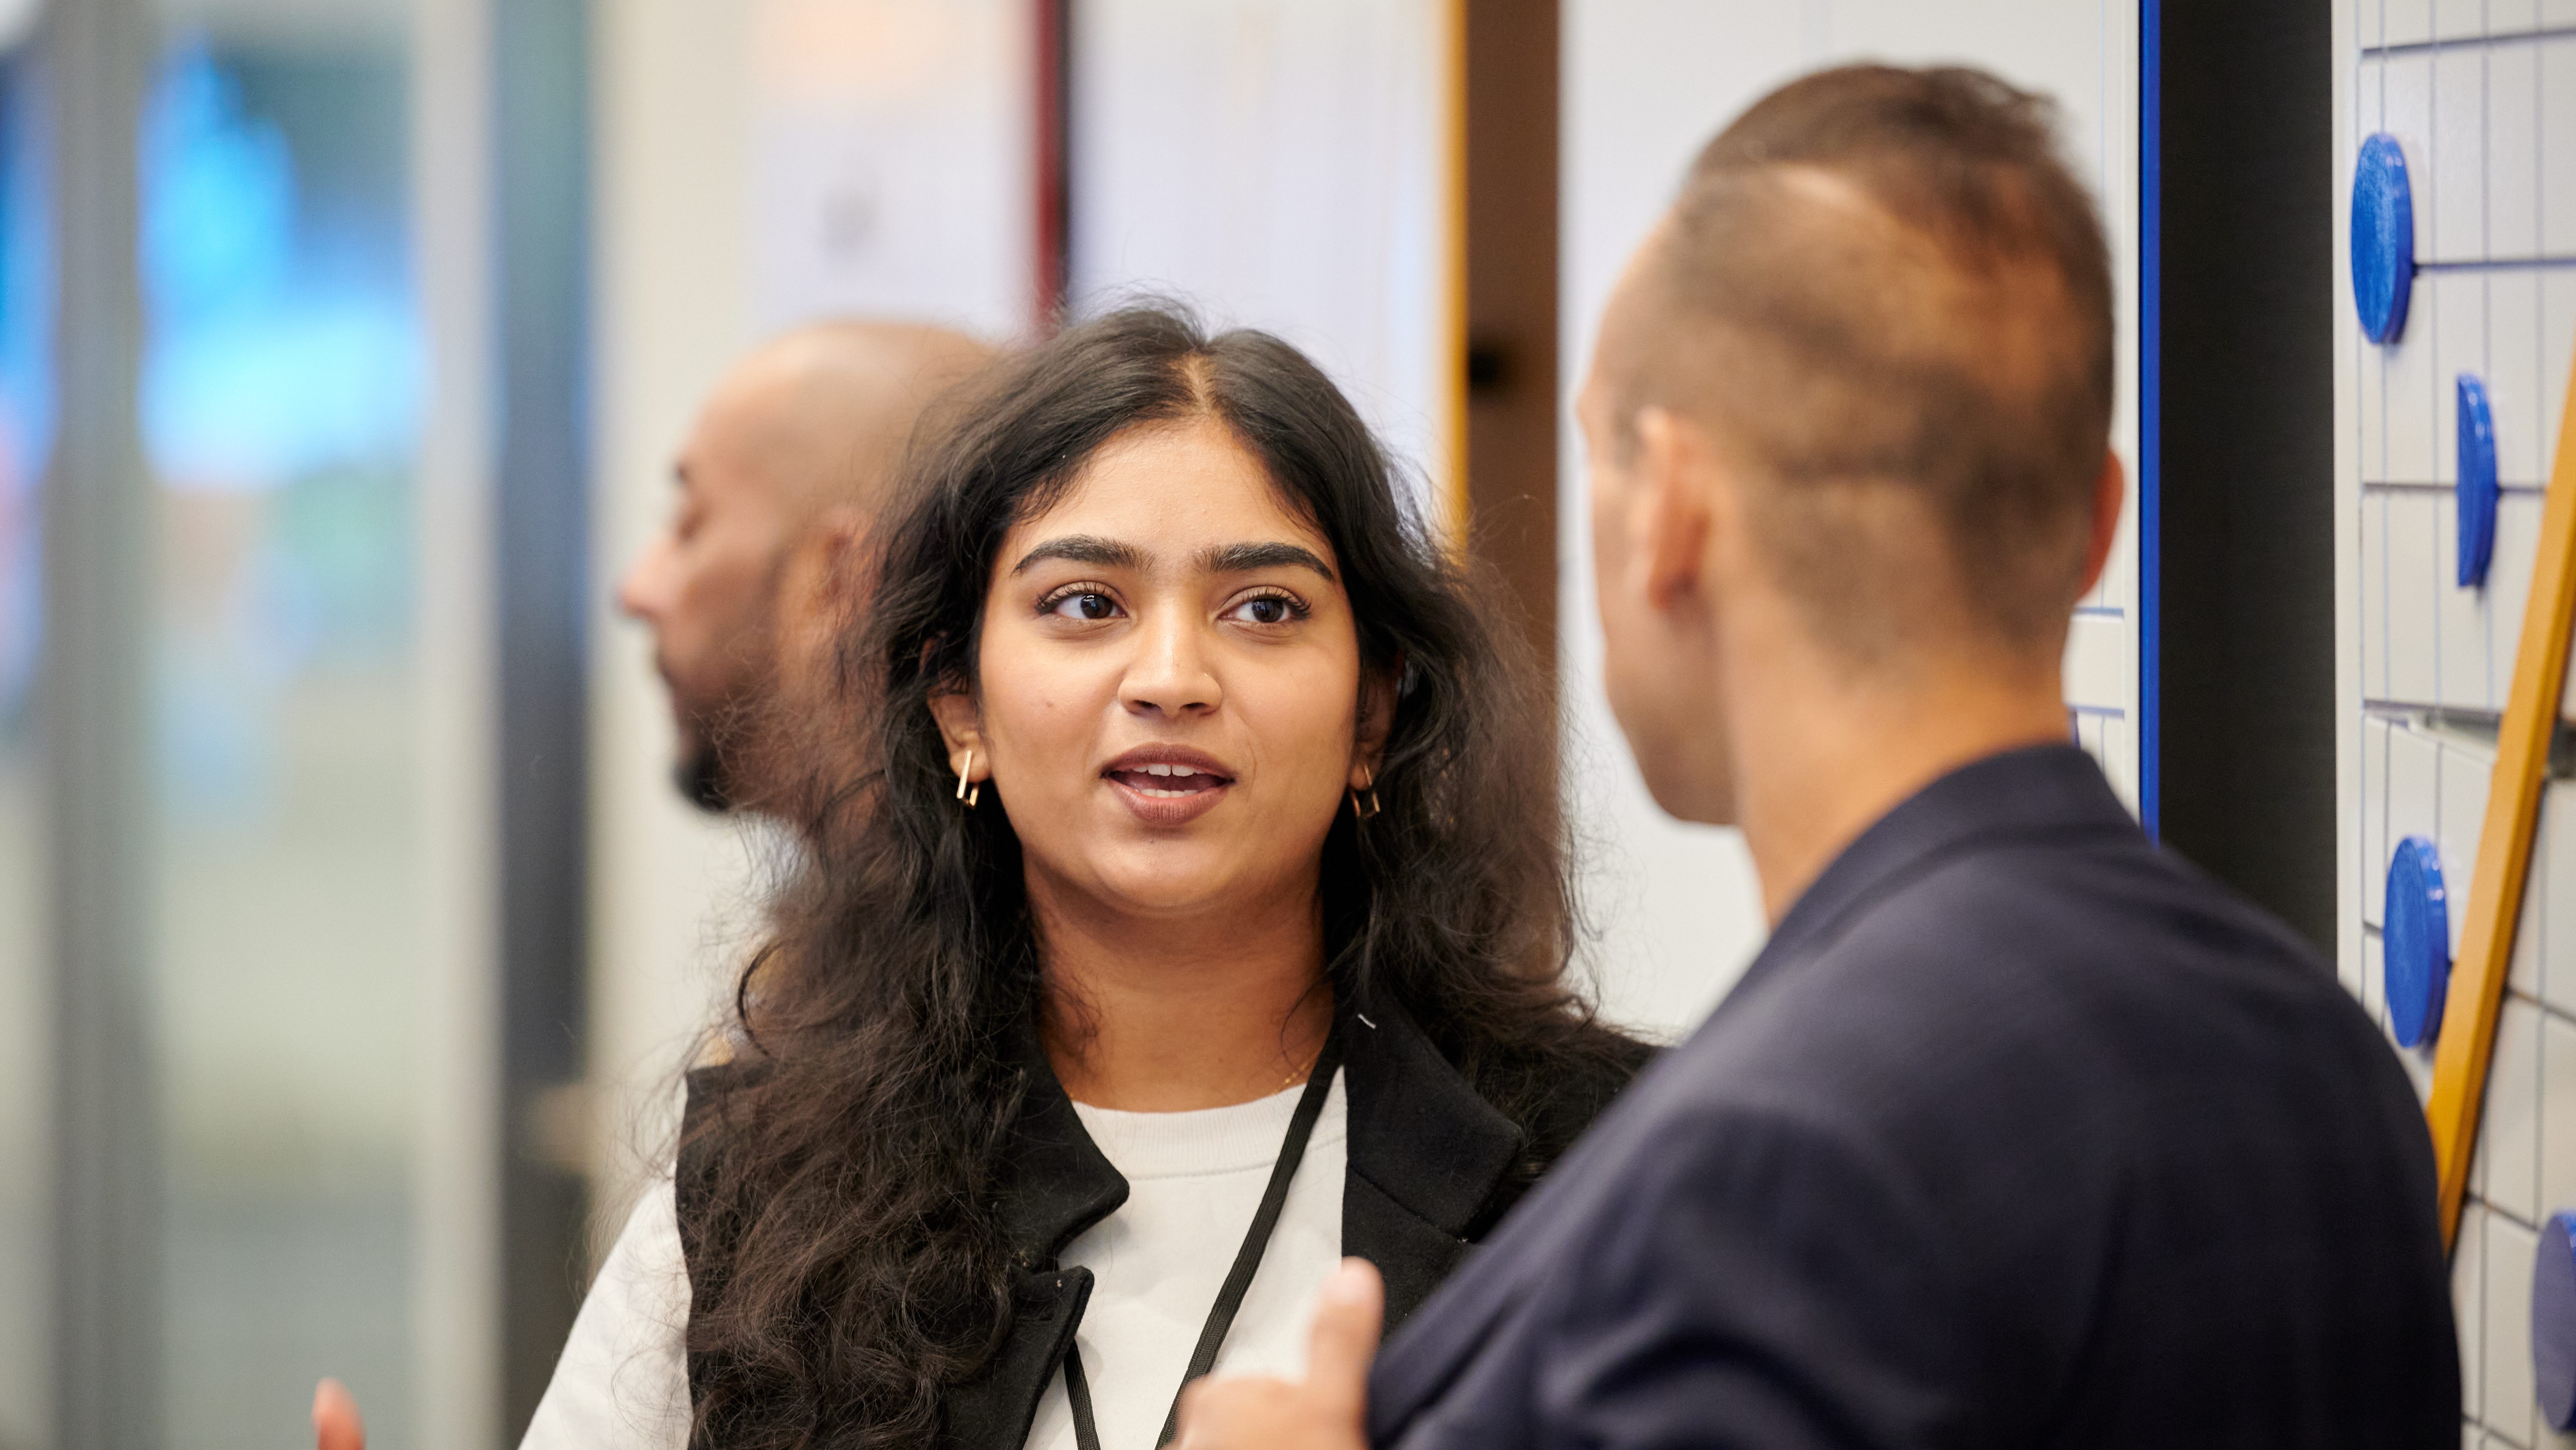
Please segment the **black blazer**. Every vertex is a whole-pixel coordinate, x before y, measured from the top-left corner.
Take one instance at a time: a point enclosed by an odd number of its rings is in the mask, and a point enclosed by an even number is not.
[[[1868,1447],[2451,1448],[2460,1434],[2458,1366],[2427,1130],[2411,1088],[2383,1037],[2302,942],[2145,840],[2084,754],[2050,746],[1994,757],[1939,780],[1866,831],[1802,895],[1740,984],[1698,1034],[1658,1062],[1468,1264],[1382,1350],[1371,1381],[1370,1437],[1413,1450],[1533,1447]]]
[[[1527,1133],[1478,1096],[1399,1005],[1382,998],[1340,1009],[1347,1130],[1342,1250],[1372,1260],[1386,1276],[1390,1325],[1411,1314],[1481,1237],[1609,1103],[1648,1054],[1638,1045],[1625,1068],[1557,1081]],[[962,1450],[1020,1450],[1080,1321],[1093,1282],[1088,1269],[1057,1267],[1065,1245],[1123,1204],[1129,1185],[1094,1145],[1048,1064],[1032,1026],[1012,1039],[1031,1082],[1006,1154],[1002,1216],[1022,1264],[1013,1323],[1000,1351],[978,1376],[949,1390],[943,1406],[942,1444]],[[686,1134],[676,1184],[679,1222],[693,1290],[700,1286],[710,1219],[705,1195],[711,1139]],[[707,1073],[732,1071],[714,1067],[690,1074],[690,1119],[696,1118]],[[688,1366],[693,1390],[706,1368],[693,1353]]]

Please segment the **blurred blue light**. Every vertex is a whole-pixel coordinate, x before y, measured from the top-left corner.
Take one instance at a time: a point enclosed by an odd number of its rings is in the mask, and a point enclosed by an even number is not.
[[[186,46],[166,63],[147,114],[142,258],[151,323],[142,384],[142,423],[148,455],[165,486],[183,491],[259,491],[329,468],[408,459],[418,437],[421,392],[420,329],[404,279],[374,279],[333,252],[352,244],[322,228],[299,233],[295,171],[290,147],[275,127],[244,113],[237,83],[199,46]]]
[[[35,103],[22,61],[0,62],[0,744],[25,720],[43,639],[40,488],[50,461],[55,421],[52,343],[55,311],[51,204],[46,139],[36,124]]]

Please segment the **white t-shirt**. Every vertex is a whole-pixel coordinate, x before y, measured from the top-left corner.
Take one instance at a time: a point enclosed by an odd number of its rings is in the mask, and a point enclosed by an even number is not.
[[[1096,1282],[1077,1335],[1104,1450],[1151,1450],[1220,1287],[1249,1227],[1303,1088],[1292,1088],[1252,1103],[1176,1114],[1122,1112],[1075,1104],[1088,1134],[1131,1186],[1126,1203],[1067,1246],[1059,1262],[1090,1269]],[[521,1450],[684,1450],[691,1420],[683,1338],[690,1297],[672,1186],[665,1179],[636,1207],[587,1296]],[[1216,1372],[1303,1375],[1307,1331],[1316,1295],[1339,1261],[1347,1146],[1344,1082],[1332,1086],[1260,1267],[1218,1358]],[[1060,1371],[1040,1403],[1026,1450],[1073,1450],[1077,1442]]]

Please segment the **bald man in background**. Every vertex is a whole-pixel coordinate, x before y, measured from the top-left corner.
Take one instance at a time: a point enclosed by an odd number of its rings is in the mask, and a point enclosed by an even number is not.
[[[617,591],[620,609],[654,630],[656,668],[667,687],[678,733],[675,777],[682,794],[706,810],[761,809],[782,787],[782,742],[767,738],[765,707],[831,619],[833,564],[865,534],[926,402],[991,359],[993,349],[959,333],[919,324],[835,320],[799,328],[756,349],[725,376],[704,405],[674,467],[680,495],[672,517],[629,568]]]
[[[671,517],[629,568],[616,593],[620,609],[655,632],[655,665],[668,690],[678,735],[675,781],[685,797],[710,812],[775,810],[790,784],[789,742],[771,739],[771,706],[836,623],[836,567],[863,538],[897,473],[907,441],[929,400],[995,357],[992,347],[955,331],[917,324],[842,319],[800,327],[757,348],[728,371],[703,405],[673,469],[681,495]],[[323,1380],[311,1409],[318,1450],[365,1450],[366,1436],[357,1402],[337,1380]]]

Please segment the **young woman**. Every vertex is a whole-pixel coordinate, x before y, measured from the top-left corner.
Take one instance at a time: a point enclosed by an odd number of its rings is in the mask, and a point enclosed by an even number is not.
[[[637,1210],[587,1302],[527,1445],[1152,1450],[1185,1379],[1210,1368],[1295,1370],[1312,1296],[1343,1253],[1371,1258],[1388,1280],[1391,1323],[1418,1303],[1636,1071],[1644,1049],[1595,1023],[1562,983],[1572,935],[1549,711],[1496,616],[1400,504],[1388,462],[1339,391],[1298,352],[1258,332],[1208,337],[1173,312],[1138,309],[1074,328],[988,377],[886,521],[871,620],[843,658],[840,706],[813,714],[827,736],[867,720],[874,769],[817,791],[806,870],[784,899],[778,936],[741,985],[735,1060],[695,1074],[674,1188]]]

